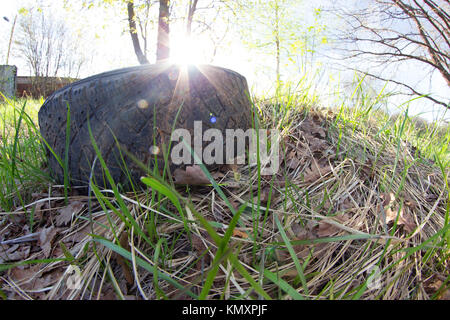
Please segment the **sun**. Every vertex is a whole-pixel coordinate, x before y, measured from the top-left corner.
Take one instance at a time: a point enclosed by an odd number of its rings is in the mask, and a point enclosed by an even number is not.
[[[208,44],[201,40],[196,38],[183,36],[179,36],[171,39],[171,47],[170,62],[177,64],[185,65],[194,64],[202,64],[206,63],[205,54]]]

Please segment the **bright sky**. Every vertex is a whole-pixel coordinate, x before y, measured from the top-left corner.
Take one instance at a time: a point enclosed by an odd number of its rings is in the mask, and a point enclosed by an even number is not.
[[[65,21],[75,29],[80,29],[87,43],[84,49],[87,55],[93,55],[93,63],[81,73],[83,77],[118,68],[132,66],[138,64],[129,34],[125,29],[127,25],[126,17],[123,12],[111,9],[95,8],[80,10],[79,2],[73,1],[69,3],[74,6],[74,10],[65,11],[55,4],[63,2],[59,0],[53,2],[51,9],[52,13],[57,13],[65,16]],[[208,55],[213,49],[210,41],[200,38],[193,37],[188,45],[183,36],[177,36],[184,33],[171,26],[171,54],[176,62],[210,63],[210,58],[205,58],[205,51]],[[249,79],[254,78],[253,73],[254,66],[248,60],[257,58],[261,61],[268,58],[250,55],[238,39],[231,39],[226,53],[219,49],[212,63],[224,67],[233,69],[244,75]],[[5,61],[7,45],[14,16],[19,8],[29,5],[36,5],[34,0],[0,0],[1,17],[6,16],[10,21],[9,23],[1,18],[0,25],[0,61]],[[8,63],[17,65],[19,75],[29,75],[30,71],[25,62],[19,56],[13,42]],[[155,58],[153,53],[156,40],[156,33],[150,34],[151,38],[149,44],[151,52],[148,57],[151,63]],[[123,19],[118,19],[117,16],[123,16]],[[47,0],[43,3],[52,3]]]
[[[62,0],[42,1],[46,4],[51,4],[51,12],[65,17],[66,22],[75,30],[81,31],[85,40],[82,50],[92,58],[92,62],[80,75],[84,77],[106,71],[138,64],[133,49],[129,33],[125,31],[127,23],[124,13],[117,10],[100,8],[85,9],[81,10],[80,1],[68,1],[74,8],[68,11],[61,8]],[[268,69],[275,70],[275,58],[252,51],[251,52],[241,43],[240,38],[230,31],[226,41],[226,45],[218,51],[211,64],[213,64],[232,69],[246,76],[250,87],[259,92],[264,92],[274,81],[273,73],[268,73]],[[206,59],[205,54],[212,52],[211,42],[204,38],[193,38],[188,44],[182,35],[184,33],[174,27],[171,30],[171,50],[173,58],[179,62],[209,63],[211,59]],[[36,1],[30,0],[0,0],[0,18],[7,16],[10,22],[0,19],[0,63],[3,64],[6,59],[7,46],[15,13],[19,8],[29,5],[36,5]],[[19,75],[29,75],[30,71],[25,62],[21,59],[13,43],[8,63],[17,65]],[[419,103],[413,103],[410,112],[414,114],[422,113],[423,118],[431,119],[436,115],[436,111],[431,109],[423,98]],[[450,96],[450,90],[443,79],[436,75],[432,81],[432,89],[439,92],[444,96]],[[420,73],[400,69],[404,76],[412,79],[416,78],[419,85],[428,88],[428,83],[419,84],[422,79]],[[292,68],[284,75],[293,79],[301,77],[297,68]],[[331,68],[326,67],[322,79],[324,85],[330,83]],[[334,79],[344,79],[352,76],[352,73],[338,75],[334,73]],[[149,46],[155,47],[156,33],[150,40]],[[316,0],[313,5],[324,2],[329,0]],[[219,30],[224,26],[216,25],[215,30]],[[313,2],[307,2],[307,7],[311,7]],[[154,61],[153,53],[148,59]]]

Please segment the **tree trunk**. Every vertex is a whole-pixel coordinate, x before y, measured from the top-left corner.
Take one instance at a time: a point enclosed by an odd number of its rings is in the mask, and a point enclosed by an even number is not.
[[[170,16],[169,7],[169,0],[160,0],[159,16],[158,25],[158,32],[157,45],[156,60],[158,61],[165,60],[169,59],[170,55],[170,47],[169,32],[170,34],[169,25],[169,20]]]
[[[276,14],[275,21],[275,32],[276,52],[276,76],[277,90],[280,84],[280,77],[281,79],[280,72],[280,44],[279,25],[279,18],[278,3],[276,3],[275,6],[275,16]]]
[[[134,9],[134,5],[133,1],[129,1],[127,5],[128,15],[128,20],[130,29],[130,33],[135,53],[140,64],[148,64],[149,62],[147,58],[141,49],[138,37],[136,26]]]
[[[186,32],[186,36],[189,37],[191,36],[192,29],[192,25],[194,14],[196,10],[196,5],[197,7],[198,0],[194,0],[192,3],[190,0],[189,5],[189,10],[187,20]]]

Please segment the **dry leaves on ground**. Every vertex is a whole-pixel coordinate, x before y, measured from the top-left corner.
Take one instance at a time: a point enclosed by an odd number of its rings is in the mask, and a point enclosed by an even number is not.
[[[310,183],[315,181],[326,175],[332,171],[332,169],[330,165],[321,165],[316,163],[312,163],[310,168],[306,169],[305,171],[304,178],[304,182],[306,183]]]
[[[330,237],[335,235],[339,232],[343,230],[337,226],[333,224],[328,222],[328,221],[324,219],[319,222],[319,223],[316,229],[316,234],[321,238],[326,237]],[[350,215],[346,213],[347,214],[340,215],[333,218],[338,221],[335,221],[342,224],[344,224],[349,220],[350,220]]]
[[[433,275],[424,281],[423,285],[426,293],[430,295],[431,296],[437,293],[437,298],[440,300],[450,300],[450,286],[447,282],[447,286],[443,286],[446,277],[444,275],[438,274],[433,274]]]
[[[234,229],[233,230],[233,235],[234,237],[238,237],[241,238],[246,239],[248,238],[248,234],[236,228]]]
[[[6,262],[15,261],[19,261],[24,260],[29,257],[30,251],[30,246],[19,246],[19,244],[15,244],[11,246],[5,245],[1,245],[0,248],[0,264],[2,264]]]
[[[59,232],[61,230],[52,226],[51,226],[47,228],[43,228],[40,232],[38,242],[38,244],[41,248],[44,254],[45,258],[49,258],[52,248],[52,244],[54,239]]]
[[[57,226],[61,226],[66,225],[70,223],[72,219],[72,217],[77,215],[81,212],[84,207],[84,203],[80,201],[71,201],[67,206],[62,208],[58,210],[58,214],[56,217],[56,224]]]
[[[394,223],[398,216],[397,226],[402,226],[407,233],[411,233],[416,228],[416,224],[413,219],[410,213],[403,208],[399,210],[395,205],[395,201],[396,201],[394,193],[383,193],[380,197],[382,198],[385,215],[385,219],[384,223],[389,224]],[[379,216],[382,217],[382,215]]]
[[[205,174],[202,170],[197,164],[193,166],[187,166],[185,170],[179,168],[174,171],[173,175],[174,179],[174,183],[178,184],[193,185],[203,185],[211,183]]]

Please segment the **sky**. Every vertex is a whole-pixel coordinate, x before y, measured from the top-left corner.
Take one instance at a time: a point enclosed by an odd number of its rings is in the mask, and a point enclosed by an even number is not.
[[[52,14],[64,16],[67,23],[78,32],[82,32],[84,40],[81,50],[93,60],[82,71],[80,77],[85,77],[114,69],[138,65],[129,34],[126,30],[126,15],[118,10],[95,7],[91,9],[82,9],[80,5],[81,1],[68,1],[73,6],[71,10],[65,10],[60,7],[61,0],[54,1],[43,0],[44,7],[49,3]],[[250,88],[255,92],[264,92],[273,87],[274,79],[275,58],[248,48],[241,40],[232,27],[224,41],[225,45],[218,51],[211,64],[232,69],[244,75],[247,79]],[[351,72],[338,71],[336,64],[320,56],[321,50],[330,50],[325,45],[316,55],[317,61],[321,67],[320,84],[316,87],[323,93],[322,102],[331,103],[328,99],[334,89],[330,88],[338,82],[350,82],[355,74]],[[13,19],[19,8],[30,5],[36,5],[36,1],[28,0],[0,0],[0,17],[8,17],[9,22],[0,19],[0,63],[4,64]],[[202,63],[211,61],[203,58],[205,52],[212,52],[211,43],[204,38],[194,39],[194,43],[186,44],[182,35],[175,25],[171,31],[172,52],[175,58],[182,59],[186,56],[186,46],[191,49],[191,57],[194,62]],[[417,114],[428,120],[438,117],[442,117],[443,108],[432,107],[426,100],[420,98],[420,102],[411,103],[410,114]],[[415,72],[406,65],[397,70],[404,78],[414,79],[418,86],[428,90],[430,83],[424,83],[420,72]],[[19,56],[13,42],[9,59],[10,64],[18,65],[18,75],[30,75],[29,69],[24,61]],[[311,10],[315,7],[325,3],[330,0],[307,1],[298,13],[299,17],[306,21],[311,18]],[[438,92],[444,96],[450,97],[450,91],[444,80],[437,73],[431,83],[431,89]],[[300,70],[292,64],[283,65],[283,77],[294,81],[301,77]],[[390,113],[395,113],[397,109],[402,110],[402,99],[393,99],[389,109]],[[220,32],[225,26],[219,24],[214,27]],[[379,90],[385,84],[379,83],[374,86]],[[335,26],[335,21],[328,21],[329,27]],[[153,51],[148,58],[153,61]],[[150,40],[156,41],[156,34]],[[450,119],[450,115],[444,115],[445,118]],[[356,3],[351,1],[346,3]],[[155,44],[150,41],[150,45]]]

